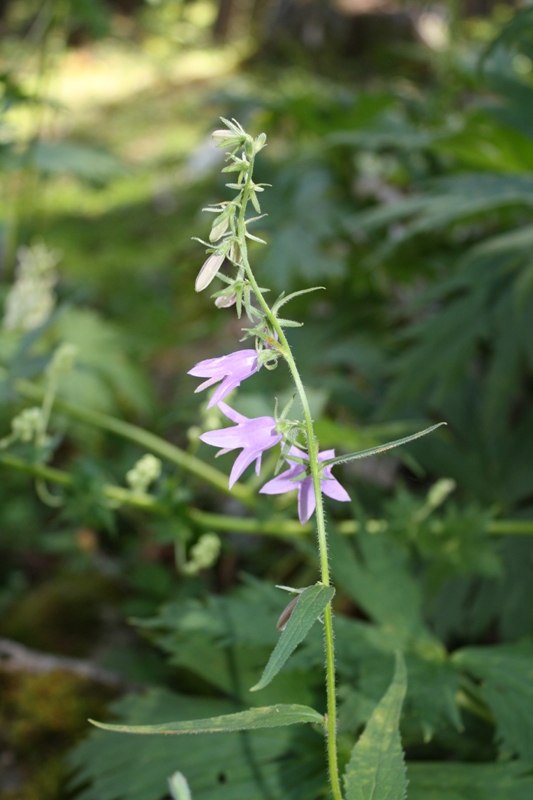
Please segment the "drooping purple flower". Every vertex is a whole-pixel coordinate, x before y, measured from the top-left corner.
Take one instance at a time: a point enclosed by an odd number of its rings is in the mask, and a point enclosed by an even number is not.
[[[316,502],[314,494],[312,476],[308,475],[299,481],[294,479],[304,474],[306,470],[305,465],[298,463],[290,463],[290,455],[308,460],[308,455],[295,447],[291,447],[287,459],[290,465],[288,470],[269,481],[260,489],[260,493],[271,494],[281,494],[298,489],[298,511],[301,524],[306,524],[315,510]],[[332,465],[324,468],[321,480],[321,491],[326,495],[338,501],[345,502],[350,500],[348,493],[332,475]],[[327,450],[318,454],[318,461],[327,460],[335,456],[335,450]]]
[[[256,475],[260,472],[262,453],[279,443],[283,436],[277,432],[275,418],[267,416],[250,419],[238,413],[223,402],[219,402],[219,407],[227,418],[236,423],[235,427],[221,429],[204,433],[199,438],[205,443],[222,448],[217,455],[221,455],[237,448],[242,448],[242,452],[237,456],[230,474],[229,485],[230,489],[249,465],[256,460]]]
[[[259,369],[256,349],[244,349],[222,357],[204,360],[195,365],[196,366],[187,373],[197,377],[209,378],[197,387],[196,393],[222,380],[221,384],[214,393],[208,404],[208,408],[218,404],[227,394],[240,385],[241,381],[249,377]]]

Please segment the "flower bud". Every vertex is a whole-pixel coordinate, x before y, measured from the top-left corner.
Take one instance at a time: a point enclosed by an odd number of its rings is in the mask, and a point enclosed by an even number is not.
[[[266,140],[267,138],[265,133],[261,133],[255,140],[254,145],[255,153],[258,153],[266,144]]]
[[[229,211],[225,210],[222,214],[217,217],[214,222],[208,239],[212,242],[216,242],[221,238],[228,228],[229,224]]]
[[[220,254],[215,252],[205,261],[196,279],[195,286],[196,293],[197,292],[203,291],[212,281],[215,277],[225,258],[225,254]]]
[[[225,141],[231,138],[235,138],[235,133],[227,129],[218,129],[212,132],[212,138],[216,141]]]
[[[232,293],[220,296],[216,298],[215,303],[216,308],[228,308],[236,303],[236,295],[233,291]]]

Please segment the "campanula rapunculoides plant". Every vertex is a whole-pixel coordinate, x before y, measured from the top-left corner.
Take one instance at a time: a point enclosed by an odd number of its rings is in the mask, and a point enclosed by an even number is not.
[[[281,309],[295,296],[321,288],[315,287],[287,295],[283,292],[270,307],[258,283],[248,259],[248,240],[263,242],[249,230],[252,224],[262,217],[259,196],[265,187],[253,181],[254,159],[266,144],[265,133],[253,138],[235,121],[222,120],[226,127],[213,133],[217,146],[228,151],[224,172],[235,174],[235,181],[226,185],[236,193],[233,199],[205,209],[215,215],[208,242],[204,242],[208,255],[196,279],[195,291],[203,291],[217,278],[225,285],[213,295],[217,308],[235,308],[239,319],[244,314],[249,322],[244,335],[254,345],[222,357],[202,361],[189,371],[194,376],[208,379],[197,388],[197,392],[219,383],[207,405],[216,405],[233,424],[201,435],[203,442],[220,448],[219,454],[239,449],[229,477],[230,488],[253,462],[259,476],[263,453],[279,445],[280,453],[274,476],[259,490],[267,495],[298,491],[298,513],[302,525],[315,513],[321,581],[305,589],[291,590],[297,593],[280,620],[281,635],[259,682],[250,691],[259,691],[273,679],[318,618],[323,620],[326,663],[325,685],[327,714],[321,714],[311,707],[284,703],[209,719],[139,727],[104,725],[100,727],[132,733],[185,733],[237,731],[304,723],[316,724],[323,730],[326,742],[331,793],[335,800],[343,799],[339,775],[332,600],[334,592],[330,576],[323,494],[342,502],[350,501],[348,494],[331,472],[336,464],[360,458],[406,443],[435,429],[437,425],[413,435],[369,450],[336,457],[333,449],[320,452],[306,392],[284,330],[300,324],[280,316]],[[350,800],[371,796],[361,790],[369,782],[380,790],[378,796],[401,800],[405,794],[405,779],[398,727],[399,716],[406,685],[405,665],[399,653],[394,679],[354,749],[345,774],[345,797]],[[249,419],[222,401],[241,382],[262,368],[273,369],[283,361],[289,369],[303,412],[303,419],[290,419],[292,400],[279,413],[276,402],[273,415]],[[257,216],[247,216],[250,203]]]

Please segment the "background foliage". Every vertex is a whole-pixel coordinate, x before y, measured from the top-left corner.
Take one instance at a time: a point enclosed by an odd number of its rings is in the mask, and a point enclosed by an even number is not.
[[[533,10],[530,3],[412,3],[362,12],[362,4],[237,2],[197,0],[16,2],[2,4],[0,140],[2,299],[13,283],[19,247],[41,241],[61,254],[56,312],[35,331],[0,331],[0,436],[8,435],[11,417],[36,401],[51,354],[64,341],[78,346],[77,368],[61,380],[54,421],[50,465],[72,476],[61,508],[46,507],[35,495],[31,479],[0,454],[0,637],[58,657],[54,671],[39,675],[2,667],[0,680],[0,794],[7,799],[161,800],[172,772],[184,771],[195,799],[324,797],[323,743],[314,729],[296,727],[199,738],[141,738],[87,731],[86,716],[150,723],[219,715],[253,705],[290,702],[322,706],[323,648],[318,624],[264,691],[250,694],[278,638],[275,623],[287,599],[274,584],[308,585],[317,579],[314,548],[308,536],[272,535],[295,518],[293,500],[255,498],[253,476],[240,503],[168,457],[148,508],[109,505],[103,486],[125,486],[125,474],[147,448],[141,440],[112,429],[93,413],[107,414],[143,427],[210,464],[211,454],[197,441],[200,431],[219,425],[216,413],[198,405],[187,371],[198,359],[228,353],[238,332],[234,320],[191,289],[203,255],[191,238],[208,230],[198,209],[225,196],[218,158],[207,137],[222,113],[270,137],[258,178],[274,187],[264,193],[264,252],[252,250],[262,286],[297,291],[319,281],[328,291],[294,300],[294,315],[306,323],[290,339],[310,393],[322,449],[360,450],[444,419],[449,427],[392,458],[380,457],[338,470],[355,500],[351,510],[329,508],[336,611],[342,765],[392,680],[396,650],[405,653],[408,687],[401,718],[409,800],[527,799],[533,791],[533,574],[531,454],[533,415],[533,223]],[[283,399],[290,387],[282,369],[250,378],[234,402],[242,413],[271,413],[274,394]],[[224,539],[218,564],[190,578],[182,567],[199,535],[215,529]],[[115,682],[81,679],[64,656],[106,669]],[[29,462],[36,458],[30,447],[19,444],[8,453]]]

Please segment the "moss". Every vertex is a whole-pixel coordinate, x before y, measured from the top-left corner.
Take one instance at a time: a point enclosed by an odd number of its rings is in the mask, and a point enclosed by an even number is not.
[[[29,674],[25,673],[0,675],[0,725],[4,745],[13,757],[20,772],[21,781],[19,785],[2,793],[2,800],[58,800],[63,797],[67,773],[61,754],[88,730],[87,718],[91,716],[101,717],[105,712],[105,707],[115,694],[108,689],[72,674],[60,670],[42,674]]]

